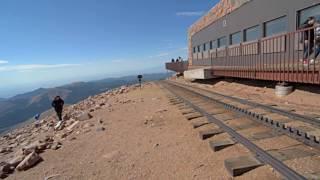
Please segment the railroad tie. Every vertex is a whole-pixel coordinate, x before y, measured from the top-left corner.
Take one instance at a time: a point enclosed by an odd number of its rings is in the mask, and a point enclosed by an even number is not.
[[[198,119],[197,118],[203,117],[203,115],[199,113],[195,112],[197,113],[189,114],[185,115],[186,119],[187,117],[187,120],[191,121],[190,120]]]
[[[231,139],[227,139],[225,140],[213,140],[209,142],[210,148],[215,152],[216,152],[231,146],[237,143]]]
[[[199,132],[199,136],[201,140],[205,140],[212,137],[222,133],[224,133],[224,131],[222,129],[218,128],[214,129],[213,129],[201,131]]]
[[[212,123],[209,122],[196,122],[192,123],[193,128],[196,129],[203,126],[204,126]]]
[[[263,163],[262,163],[253,156],[251,155],[249,156],[243,156],[234,158],[226,159],[224,163],[227,170],[230,174],[230,175],[234,177],[239,176],[254,169],[263,165]]]

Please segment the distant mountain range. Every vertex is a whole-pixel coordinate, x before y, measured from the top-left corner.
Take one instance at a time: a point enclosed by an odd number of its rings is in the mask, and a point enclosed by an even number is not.
[[[125,76],[127,77],[115,78],[110,78],[96,81],[84,82],[78,82],[54,88],[40,88],[31,92],[26,93],[18,95],[8,99],[0,99],[0,133],[11,127],[23,122],[29,119],[35,115],[35,114],[43,112],[51,108],[51,102],[53,98],[57,95],[61,96],[65,101],[66,104],[74,104],[90,96],[98,94],[106,91],[107,90],[119,87],[123,85],[128,85],[137,83],[137,76]],[[161,80],[166,78],[171,74],[162,73],[157,74],[149,74],[143,75],[143,81],[148,81]]]

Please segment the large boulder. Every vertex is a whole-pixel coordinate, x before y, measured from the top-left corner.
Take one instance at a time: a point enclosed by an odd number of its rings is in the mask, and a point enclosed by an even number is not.
[[[10,164],[5,162],[1,162],[0,167],[0,174],[9,174],[13,172],[14,170],[14,166],[13,168]]]
[[[8,175],[6,173],[2,172],[0,172],[0,179],[4,179],[8,177]]]
[[[84,121],[92,119],[93,117],[90,113],[86,112],[84,113],[83,113],[77,117],[77,120],[82,121]]]
[[[48,144],[49,144],[48,142],[36,141],[32,143],[27,146],[26,145],[23,149],[22,147],[23,153],[25,155],[27,155],[33,152],[35,152],[39,153],[44,150],[47,149]]]
[[[19,171],[23,171],[28,169],[32,167],[38,163],[38,162],[42,161],[42,159],[36,152],[32,152],[32,153],[25,157],[25,159],[15,168]]]
[[[18,166],[24,159],[25,157],[25,155],[21,154],[17,154],[14,158],[9,161],[9,164],[14,167]]]

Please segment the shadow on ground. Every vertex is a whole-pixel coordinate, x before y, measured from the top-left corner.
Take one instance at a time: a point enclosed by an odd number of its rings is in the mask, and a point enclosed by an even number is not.
[[[242,84],[247,86],[254,87],[269,88],[274,89],[278,82],[261,80],[253,80],[234,78],[215,78],[217,79],[203,80],[196,80],[191,82],[195,83],[206,84],[210,85],[214,85],[222,81],[224,81],[230,83],[235,83]],[[294,86],[295,90],[299,90],[317,94],[320,94],[320,85],[307,84],[295,83],[290,83],[290,85]]]

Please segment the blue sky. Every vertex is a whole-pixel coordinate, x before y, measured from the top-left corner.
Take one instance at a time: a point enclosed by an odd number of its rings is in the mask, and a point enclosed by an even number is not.
[[[187,28],[219,1],[217,0],[0,0],[0,97],[6,97],[41,87],[51,87],[75,81],[82,81],[154,71],[163,71],[164,63],[172,57],[181,56],[187,58]]]

